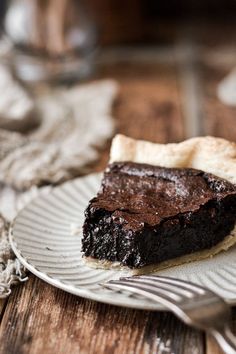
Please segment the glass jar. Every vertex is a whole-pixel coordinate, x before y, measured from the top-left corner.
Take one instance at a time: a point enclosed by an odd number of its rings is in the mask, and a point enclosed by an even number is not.
[[[5,33],[12,44],[13,48],[11,63],[13,69],[18,77],[25,81],[47,81],[56,80],[63,81],[86,78],[91,72],[93,68],[93,62],[96,46],[96,31],[94,23],[80,0],[10,0],[8,4],[4,22]]]

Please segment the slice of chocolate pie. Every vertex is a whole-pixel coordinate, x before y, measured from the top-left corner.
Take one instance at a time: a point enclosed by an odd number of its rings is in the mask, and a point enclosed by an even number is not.
[[[152,266],[152,270],[198,259],[208,257],[232,246],[236,241],[236,235],[234,231],[236,219],[236,185],[229,181],[231,173],[229,167],[235,157],[231,156],[222,161],[221,176],[211,173],[216,166],[201,160],[200,155],[204,156],[209,146],[219,141],[214,150],[214,160],[218,163],[219,154],[224,155],[230,152],[231,143],[223,141],[228,147],[227,151],[218,148],[223,139],[209,138],[195,138],[179,144],[160,145],[136,141],[119,135],[113,142],[111,154],[111,162],[105,172],[100,190],[97,196],[90,201],[85,213],[85,220],[83,228],[82,250],[88,259],[100,261],[100,266],[114,263],[136,269],[145,269],[145,266]],[[196,169],[197,165],[206,163],[204,170]],[[181,146],[185,153],[175,153]],[[158,161],[161,149],[162,160]],[[223,172],[228,178],[222,178]]]

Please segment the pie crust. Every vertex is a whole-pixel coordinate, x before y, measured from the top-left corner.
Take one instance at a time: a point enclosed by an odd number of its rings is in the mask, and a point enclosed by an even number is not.
[[[192,168],[201,170],[210,173],[227,180],[236,185],[236,144],[221,138],[211,137],[209,136],[192,138],[179,143],[163,144],[158,144],[140,140],[136,140],[122,135],[116,135],[113,139],[110,156],[110,162],[129,161],[139,163],[144,163],[156,166],[178,168]]]
[[[129,162],[144,163],[163,167],[176,168],[192,168],[201,170],[213,174],[230,182],[236,185],[236,144],[223,139],[208,136],[192,138],[179,143],[163,144],[156,144],[145,141],[132,139],[123,135],[116,135],[112,143],[110,158],[110,163],[114,162],[131,161]],[[141,268],[131,270],[132,274],[143,274],[161,270],[167,268],[194,261],[198,261],[204,259],[212,257],[222,251],[226,251],[236,243],[236,225],[232,232],[215,246],[210,249],[200,251],[156,264],[145,266]],[[104,261],[95,259],[90,257],[86,257],[86,263],[91,267],[108,269],[115,268],[130,269],[121,265],[117,262]]]

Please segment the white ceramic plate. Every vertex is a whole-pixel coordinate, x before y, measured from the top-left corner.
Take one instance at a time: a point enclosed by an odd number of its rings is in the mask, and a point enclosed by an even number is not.
[[[84,210],[88,202],[96,193],[99,187],[101,179],[101,174],[94,174],[65,183],[46,195],[40,195],[24,208],[18,215],[13,223],[10,235],[11,245],[16,255],[24,266],[40,278],[53,285],[66,291],[82,297],[106,303],[128,307],[152,310],[163,309],[163,307],[141,297],[133,296],[127,292],[123,294],[118,292],[114,293],[101,287],[100,283],[123,276],[129,275],[128,271],[92,269],[85,265],[80,251],[81,239],[81,231],[77,235],[71,233],[71,227],[76,224],[81,229],[84,217]],[[228,303],[236,304],[236,247],[226,252],[220,254],[214,258],[167,269],[157,274],[188,280],[205,286],[220,294]]]

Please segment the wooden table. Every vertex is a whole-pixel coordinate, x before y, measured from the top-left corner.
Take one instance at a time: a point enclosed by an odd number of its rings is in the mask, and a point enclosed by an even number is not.
[[[176,47],[158,48],[142,50],[128,50],[119,49],[108,51],[99,59],[97,78],[111,77],[117,79],[120,84],[120,93],[114,105],[114,114],[117,124],[117,131],[136,138],[147,139],[156,142],[177,142],[189,136],[201,134],[210,134],[236,140],[236,109],[227,107],[220,103],[216,96],[217,83],[234,66],[235,54],[232,48],[227,52],[220,47],[215,51],[214,43],[211,49],[199,48],[186,42]],[[221,352],[211,338],[206,337],[204,333],[187,327],[171,314],[167,312],[154,312],[138,311],[106,305],[82,299],[59,290],[30,275],[28,282],[14,288],[11,296],[4,302],[0,302],[0,353],[8,354],[75,353],[85,354],[89,353],[124,354],[154,353],[197,354],[203,353],[216,354]],[[93,170],[102,170],[107,163],[110,141],[101,153],[100,160]],[[232,314],[232,328],[236,333],[236,310]]]

